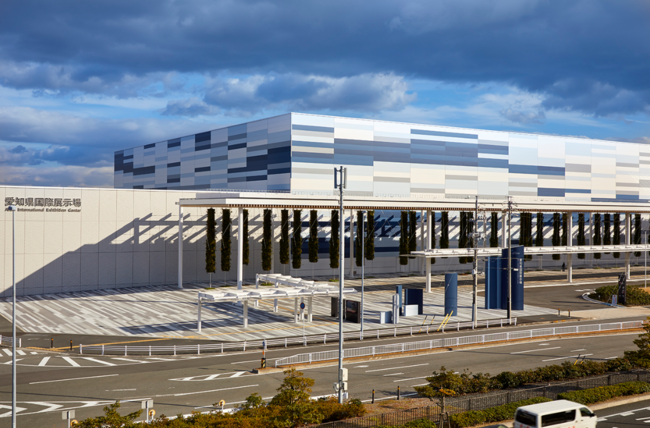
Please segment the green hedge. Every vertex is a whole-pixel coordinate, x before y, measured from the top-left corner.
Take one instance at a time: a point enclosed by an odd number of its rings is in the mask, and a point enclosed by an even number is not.
[[[628,285],[627,290],[627,306],[639,306],[650,305],[650,294],[642,290],[637,286],[632,286]],[[597,288],[594,293],[590,293],[590,297],[605,302],[611,302],[611,296],[617,294],[618,290],[618,285],[610,285]]]
[[[376,427],[378,428],[437,428],[435,423],[425,418],[421,418],[423,419],[419,419],[412,421],[408,422],[402,425],[382,425]]]
[[[504,405],[490,408],[480,411],[469,411],[449,416],[451,425],[460,428],[468,427],[486,423],[503,421],[513,419],[517,408],[523,406],[552,401],[551,399],[543,397],[536,397],[511,403]]]
[[[590,404],[605,401],[617,397],[641,394],[643,393],[650,392],[650,384],[646,382],[636,381],[632,382],[628,382],[615,385],[586,389],[558,394],[558,399],[564,399],[587,405]]]

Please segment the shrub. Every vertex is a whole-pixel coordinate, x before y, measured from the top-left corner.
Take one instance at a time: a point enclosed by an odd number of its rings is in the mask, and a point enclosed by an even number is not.
[[[616,397],[634,395],[650,392],[650,384],[646,382],[634,381],[636,382],[628,382],[615,385],[599,387],[582,390],[567,392],[558,394],[558,399],[563,399],[572,401],[586,405],[608,400]]]
[[[637,286],[628,285],[626,290],[627,294],[627,306],[635,306],[650,305],[650,293],[647,293]],[[607,286],[599,287],[590,296],[604,302],[611,302],[611,295],[616,295],[618,292],[618,285],[609,285]]]
[[[497,422],[514,418],[514,415],[518,407],[539,403],[552,401],[551,399],[543,397],[538,397],[530,399],[523,400],[500,406],[494,407],[481,411],[469,411],[449,416],[451,425],[457,427],[462,428],[490,422]]]

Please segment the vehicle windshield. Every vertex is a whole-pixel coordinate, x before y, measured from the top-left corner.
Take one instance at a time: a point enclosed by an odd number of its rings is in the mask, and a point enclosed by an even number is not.
[[[536,415],[527,412],[522,410],[518,410],[515,417],[515,421],[528,426],[531,427],[535,427],[537,426],[536,419]]]
[[[585,407],[581,408],[580,409],[581,415],[584,417],[592,417],[596,415],[592,412],[592,411]]]

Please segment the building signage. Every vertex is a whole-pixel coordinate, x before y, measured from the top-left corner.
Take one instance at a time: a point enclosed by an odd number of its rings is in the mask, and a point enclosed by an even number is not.
[[[18,211],[39,212],[81,212],[81,198],[37,198],[9,197],[5,197],[5,208],[11,205],[15,205],[18,209]]]

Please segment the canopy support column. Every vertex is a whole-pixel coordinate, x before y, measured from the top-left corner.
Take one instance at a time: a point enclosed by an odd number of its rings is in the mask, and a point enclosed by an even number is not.
[[[355,237],[354,228],[354,211],[350,208],[350,231],[349,254],[349,273],[350,277],[354,277],[354,269],[356,265],[354,262],[354,235]],[[345,239],[342,236],[341,239]]]
[[[198,300],[198,310],[197,325],[197,329],[200,334],[201,331],[201,323],[202,325],[201,317],[202,305],[201,298],[199,295]]]
[[[248,300],[244,300],[243,305],[243,327],[246,328],[248,327]]]
[[[178,236],[178,288],[183,288],[183,207],[179,204],[179,213]]]
[[[242,289],[243,279],[243,220],[243,208],[238,208],[238,227],[237,236],[238,242],[237,265],[237,289],[240,290]]]
[[[567,246],[572,248],[573,240],[573,221],[572,212],[567,212]],[[572,277],[572,255],[570,252],[567,256],[567,261],[566,265],[567,271],[567,280],[569,283],[573,282]]]
[[[432,216],[436,214],[431,211],[427,211],[427,237],[426,244],[423,249],[430,250],[431,248],[432,237],[435,232],[432,226],[433,225]],[[431,259],[427,257],[424,260],[426,272],[426,293],[431,293]]]
[[[631,213],[625,213],[625,245],[627,246],[631,245]],[[625,256],[625,274],[628,281],[630,278],[630,263],[631,253],[626,251]]]
[[[312,309],[313,301],[313,297],[309,296],[311,297],[308,297],[308,319],[307,321],[311,323],[312,321],[313,323],[313,313]]]
[[[299,319],[298,314],[298,298],[294,298],[294,322],[297,323],[298,323]]]

